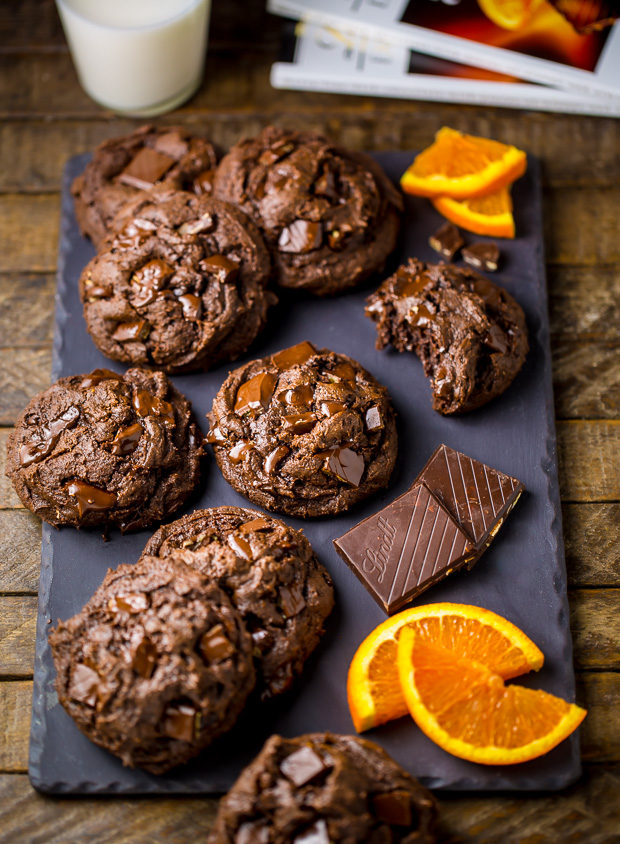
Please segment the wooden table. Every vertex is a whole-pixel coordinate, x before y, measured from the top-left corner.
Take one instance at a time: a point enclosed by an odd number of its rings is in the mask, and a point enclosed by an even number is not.
[[[194,99],[161,122],[183,124],[205,133],[224,148],[270,123],[317,130],[358,149],[417,149],[428,144],[437,128],[444,125],[514,143],[543,159],[546,256],[549,283],[556,414],[571,615],[579,701],[590,710],[580,734],[585,773],[579,783],[559,795],[441,796],[443,841],[534,844],[620,842],[620,615],[618,608],[620,577],[620,354],[618,306],[620,299],[620,120],[276,91],[268,83],[269,69],[278,52],[280,21],[265,14],[262,0],[235,2],[214,3],[206,81]],[[4,0],[0,5],[0,372],[0,546],[0,842],[62,844],[69,842],[172,842],[180,844],[204,840],[216,807],[215,799],[52,799],[34,793],[26,776],[41,525],[20,503],[4,474],[5,442],[11,426],[32,395],[49,385],[61,170],[67,158],[140,124],[101,110],[79,88],[52,0]]]

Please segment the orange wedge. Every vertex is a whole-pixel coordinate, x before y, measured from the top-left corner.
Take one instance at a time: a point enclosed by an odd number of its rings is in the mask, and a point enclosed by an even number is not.
[[[348,672],[347,693],[349,706],[356,731],[361,732],[407,714],[409,710],[401,689],[397,666],[397,643],[402,630],[410,626],[420,637],[462,654],[493,669],[502,679],[510,679],[532,670],[539,670],[543,663],[543,654],[529,638],[513,624],[492,612],[478,607],[453,603],[438,603],[408,609],[391,617],[369,634],[355,653]]]
[[[465,134],[444,126],[436,134],[434,143],[417,155],[412,164],[401,178],[401,186],[406,193],[429,197],[446,196],[456,199],[466,199],[486,195],[510,184],[525,172],[527,164],[526,154],[515,147],[492,140]]]
[[[460,227],[477,234],[508,238],[515,238],[515,225],[512,212],[513,206],[509,188],[504,188],[487,196],[474,199],[457,200],[447,197],[439,197],[432,199],[433,206],[446,218]]]
[[[494,23],[504,29],[513,31],[522,28],[532,17],[537,8],[542,5],[549,5],[543,0],[478,0],[478,4],[487,17]]]
[[[455,649],[418,635],[415,629],[404,627],[398,645],[398,669],[401,686],[411,715],[424,733],[448,753],[473,762],[492,765],[505,765],[523,762],[545,754],[571,734],[586,716],[585,710],[543,691],[536,691],[515,685],[505,686],[503,677],[489,666]]]

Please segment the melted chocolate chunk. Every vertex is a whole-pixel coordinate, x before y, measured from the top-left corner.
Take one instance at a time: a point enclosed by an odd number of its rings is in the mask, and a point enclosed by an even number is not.
[[[453,257],[463,245],[464,241],[458,229],[454,224],[447,222],[433,235],[429,239],[429,243],[432,248],[450,261]]]
[[[150,190],[161,178],[175,163],[175,159],[166,154],[147,147],[142,147],[118,176],[118,182],[142,190]]]
[[[75,667],[72,673],[69,689],[71,696],[90,707],[95,707],[97,700],[97,693],[99,689],[100,681],[99,675],[95,670],[82,663],[78,663]]]
[[[302,406],[309,407],[313,401],[314,395],[314,389],[309,385],[302,384],[294,388],[286,390],[278,394],[278,399],[284,403],[296,406]]]
[[[238,262],[232,260],[221,254],[216,254],[204,259],[201,263],[201,268],[205,271],[215,276],[220,283],[225,283],[235,281],[239,274],[240,266]]]
[[[67,491],[69,495],[77,499],[78,509],[79,518],[92,511],[99,511],[111,509],[115,505],[117,498],[116,493],[109,493],[79,480],[71,482],[67,486]]]
[[[354,368],[350,364],[345,361],[339,363],[330,370],[330,374],[334,375],[341,379],[354,383],[356,380],[356,376]]]
[[[162,732],[167,736],[174,739],[191,743],[195,740],[197,731],[197,711],[194,706],[186,704],[169,705],[164,712],[164,719],[162,723]]]
[[[390,792],[372,795],[371,802],[373,811],[378,820],[391,825],[410,827],[413,820],[411,800],[410,794],[404,790],[398,790]]]
[[[80,415],[78,408],[71,406],[59,416],[42,429],[42,438],[23,445],[20,449],[19,456],[20,464],[24,467],[39,462],[50,454],[58,442],[63,431],[74,427]]]
[[[137,320],[124,323],[119,323],[117,327],[111,335],[114,340],[118,342],[127,342],[146,339],[150,330],[150,326],[147,320]]]
[[[205,213],[195,220],[188,221],[180,225],[178,229],[179,233],[183,235],[195,235],[201,233],[207,233],[212,231],[216,228],[216,224],[212,214],[210,213]]]
[[[497,271],[498,267],[500,252],[496,243],[490,242],[478,242],[465,247],[462,251],[462,257],[465,262],[478,269],[491,272]]]
[[[108,607],[112,613],[121,613],[138,614],[144,612],[149,606],[149,598],[143,593],[133,593],[135,594],[117,595],[109,600]]]
[[[268,828],[266,823],[262,821],[252,822],[242,824],[236,833],[234,840],[235,844],[269,844],[270,837]]]
[[[272,475],[276,470],[278,465],[285,456],[289,453],[290,449],[286,446],[281,445],[270,452],[265,461],[265,470],[268,475]]]
[[[120,430],[116,435],[112,443],[111,453],[118,456],[125,456],[133,453],[138,446],[141,437],[144,431],[143,427],[139,422]]]
[[[131,663],[132,668],[143,678],[148,679],[152,676],[157,664],[157,647],[146,637],[142,637],[134,652]]]
[[[174,269],[164,261],[160,259],[153,259],[144,265],[132,275],[131,283],[138,288],[133,297],[133,302],[136,307],[142,307],[150,304],[165,287],[167,279],[174,273]]]
[[[114,240],[114,244],[125,248],[138,248],[152,236],[153,232],[157,230],[157,225],[149,220],[138,218],[134,218],[122,227],[115,236]]]
[[[256,518],[239,526],[238,530],[243,533],[250,533],[256,531],[266,530],[272,528],[269,522],[262,518]]]
[[[284,585],[280,587],[279,593],[280,603],[283,613],[286,618],[291,618],[299,614],[307,605],[301,590],[294,584],[289,587]]]
[[[310,746],[305,746],[286,757],[280,764],[280,769],[287,778],[292,781],[295,786],[300,787],[311,781],[329,769],[325,764],[320,756]]]
[[[133,406],[138,416],[145,417],[152,415],[161,420],[166,427],[171,427],[175,425],[175,420],[174,409],[172,404],[153,395],[145,390],[138,390],[133,399]]]
[[[236,444],[229,452],[229,458],[233,464],[239,463],[243,460],[245,456],[253,450],[252,442],[243,440]]]
[[[177,298],[183,309],[183,314],[186,319],[195,321],[200,319],[202,315],[202,302],[201,298],[193,294],[181,294]]]
[[[364,414],[364,424],[367,432],[372,433],[382,429],[383,425],[379,408],[375,406],[371,406]]]
[[[202,655],[206,662],[218,663],[230,658],[234,654],[235,650],[233,645],[225,634],[224,628],[222,624],[218,624],[203,634],[199,642],[199,648]]]
[[[278,242],[278,249],[283,252],[299,253],[304,254],[319,248],[322,242],[322,226],[320,222],[313,222],[299,219],[295,221],[282,230]]]
[[[326,459],[323,465],[323,471],[354,487],[359,487],[364,472],[365,466],[364,459],[359,455],[346,446],[338,446],[321,453]]]
[[[253,415],[265,410],[269,407],[277,381],[277,376],[272,373],[264,372],[258,374],[248,381],[241,385],[237,393],[234,409],[235,413],[240,416],[249,412]]]
[[[281,418],[283,418],[284,430],[289,431],[297,435],[308,433],[313,429],[317,422],[316,416],[310,412],[292,415],[286,415]]]
[[[252,549],[250,543],[244,538],[233,533],[228,535],[227,542],[235,554],[249,561],[253,559]]]
[[[271,359],[274,365],[280,369],[285,370],[295,365],[302,365],[318,352],[313,345],[308,341],[304,341],[300,343],[274,354]]]
[[[98,300],[109,298],[113,293],[113,288],[108,285],[99,285],[86,281],[85,285],[87,292],[87,301],[92,302]]]
[[[79,389],[83,390],[97,386],[100,383],[107,380],[114,380],[119,382],[123,382],[123,376],[111,370],[103,368],[97,368],[84,378],[79,385]]]
[[[346,410],[348,408],[344,403],[335,401],[327,401],[325,402],[321,402],[320,409],[322,414],[328,418]]]
[[[192,189],[194,193],[200,196],[205,195],[211,195],[213,187],[213,183],[214,169],[209,169],[202,172],[192,180]]]
[[[206,442],[210,444],[225,442],[226,438],[222,431],[219,427],[213,427],[208,433],[205,438]]]

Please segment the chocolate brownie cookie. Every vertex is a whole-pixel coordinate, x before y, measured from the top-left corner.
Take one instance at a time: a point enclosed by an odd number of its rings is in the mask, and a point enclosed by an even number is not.
[[[75,375],[61,379],[33,399],[18,420],[8,440],[7,474],[23,504],[44,520],[54,525],[92,526],[99,525],[118,525],[123,531],[140,528],[168,517],[183,504],[199,481],[200,460],[203,455],[203,437],[194,420],[190,404],[162,373],[131,369],[122,376],[109,370],[98,370],[86,375]]]
[[[251,639],[226,595],[204,575],[172,557],[165,560],[145,557],[134,565],[122,565],[108,572],[100,588],[78,614],[60,624],[49,636],[57,672],[56,687],[60,702],[82,732],[100,746],[120,757],[124,765],[142,767],[156,775],[189,760],[234,725],[254,684]]]
[[[85,268],[80,278],[80,291],[87,328],[98,348],[109,358],[139,365],[149,365],[169,373],[205,370],[222,360],[232,360],[245,351],[266,323],[267,309],[278,300],[266,287],[270,272],[270,257],[259,231],[249,219],[230,204],[185,192],[161,190],[137,196],[116,219],[119,229],[105,240],[102,250]]]
[[[375,844],[432,844],[437,840],[435,832],[437,804],[432,794],[407,773],[378,746],[369,741],[351,736],[325,733],[305,735],[290,739],[274,735],[268,740],[259,755],[242,773],[228,794],[221,800],[213,829],[208,840],[209,844]]]
[[[257,223],[264,233],[274,259],[278,282],[281,286],[307,290],[318,295],[333,295],[359,284],[373,273],[382,270],[386,259],[395,247],[403,204],[401,195],[374,160],[364,154],[343,149],[320,135],[268,127],[257,137],[243,140],[229,151],[216,170],[213,186],[214,195],[235,203]]]
[[[232,507],[220,507],[195,512],[159,529],[147,543],[144,553],[148,555],[180,558],[205,574],[228,594],[252,636],[261,691],[264,698],[286,691],[302,669],[305,661],[316,647],[324,631],[324,623],[334,604],[333,589],[329,575],[316,557],[306,537],[278,520],[252,510]]]
[[[75,211],[80,230],[98,246],[108,232],[110,224],[123,205],[141,191],[150,189],[160,183],[178,190],[189,190],[200,195],[211,193],[213,174],[217,159],[215,149],[208,140],[193,135],[182,127],[165,127],[143,126],[129,135],[105,141],[95,150],[92,161],[87,165],[83,173],[74,180],[71,190],[74,197]]]
[[[207,441],[212,443],[218,464],[225,478],[234,489],[265,509],[302,517],[326,516],[341,512],[387,484],[396,460],[397,438],[394,415],[386,389],[354,360],[326,349],[317,350],[307,341],[268,357],[249,362],[230,373],[214,400],[212,412],[208,416],[211,426]]]
[[[470,269],[448,264],[432,265],[410,258],[407,264],[400,267],[367,301],[366,314],[377,324],[377,348],[384,348],[389,342],[399,351],[415,351],[422,362],[425,374],[431,381],[434,409],[444,414],[462,413],[479,407],[504,391],[520,370],[528,351],[527,327],[523,311],[516,301],[501,287]]]

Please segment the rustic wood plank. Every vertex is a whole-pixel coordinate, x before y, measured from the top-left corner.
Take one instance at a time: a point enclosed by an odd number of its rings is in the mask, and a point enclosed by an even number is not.
[[[617,670],[620,666],[620,615],[618,611],[620,593],[619,589],[594,589],[590,590],[570,590],[569,598],[571,614],[570,625],[573,638],[574,660],[576,668],[585,669],[606,669]]]
[[[620,328],[617,303],[620,299],[620,269],[616,267],[604,267],[588,268],[564,266],[553,266],[548,269],[549,310],[551,333],[554,338],[617,340]]]
[[[592,341],[580,341],[577,337],[554,338],[552,345],[552,364],[556,419],[617,419],[620,415],[620,339],[608,342]]]
[[[41,521],[28,510],[0,510],[0,592],[36,592],[38,585],[41,545]]]
[[[51,350],[47,347],[43,349],[21,348],[0,348],[0,425],[13,425],[21,413],[35,395],[50,386],[51,362]]]
[[[620,586],[620,504],[611,504],[565,503],[563,507],[563,524],[568,580],[569,586],[576,588],[582,586]]]
[[[609,421],[566,421],[558,422],[557,427],[560,486],[563,501],[620,501],[620,464],[617,458],[620,448],[620,420]]]
[[[3,233],[3,247],[0,251],[0,271],[37,272],[49,272],[55,269],[59,215],[59,201],[56,195],[42,195],[26,196],[10,194],[0,197],[0,229]]]
[[[0,772],[24,772],[27,768],[29,731],[32,694],[32,681],[27,681],[0,682],[0,711],[2,715],[0,722]]]
[[[0,428],[0,510],[5,509],[13,509],[17,508],[21,509],[23,506],[20,500],[16,494],[10,481],[5,475],[6,455],[6,442],[11,429],[5,428]]]
[[[34,275],[33,274],[0,274],[0,349],[4,347],[33,347],[50,346],[52,342],[55,286],[55,277],[51,274]],[[4,368],[0,359],[0,369]]]
[[[582,758],[587,761],[605,762],[620,760],[620,720],[617,715],[620,708],[620,673],[601,672],[595,673],[579,672],[577,676],[578,694],[578,702],[588,710],[588,714],[581,726],[581,740]]]
[[[37,596],[0,596],[0,675],[9,676],[15,678],[24,678],[32,676],[34,664],[34,643],[36,627],[37,603]]]

